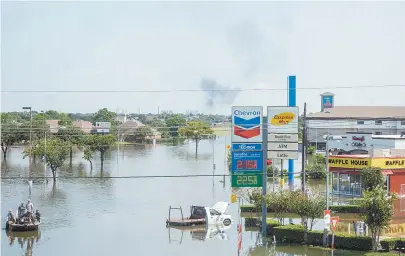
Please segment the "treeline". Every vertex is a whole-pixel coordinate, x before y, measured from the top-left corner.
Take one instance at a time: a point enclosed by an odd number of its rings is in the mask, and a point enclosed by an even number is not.
[[[32,121],[28,112],[21,112],[1,113],[1,146],[4,160],[6,160],[8,151],[13,145],[20,144],[26,144],[23,157],[29,157],[33,161],[40,159],[46,162],[52,172],[55,181],[56,177],[56,172],[64,163],[69,158],[72,163],[72,157],[73,147],[80,149],[84,154],[83,158],[87,160],[92,165],[93,158],[96,152],[99,152],[102,168],[104,162],[105,154],[108,150],[118,142],[127,141],[144,141],[151,138],[155,135],[154,130],[159,131],[163,137],[172,137],[174,138],[182,136],[195,141],[197,153],[199,141],[214,133],[210,124],[197,119],[192,119],[186,120],[182,115],[172,115],[168,116],[164,119],[155,118],[150,121],[150,125],[141,125],[134,127],[127,127],[118,120],[116,113],[104,108],[92,114],[84,114],[88,117],[79,120],[86,119],[94,125],[98,122],[111,122],[110,132],[106,134],[98,134],[93,127],[89,128],[82,128],[74,125],[75,117],[71,114],[59,113],[52,110],[44,112],[38,112],[32,111]],[[58,120],[58,124],[57,131],[51,131],[51,126],[47,124],[47,120]]]

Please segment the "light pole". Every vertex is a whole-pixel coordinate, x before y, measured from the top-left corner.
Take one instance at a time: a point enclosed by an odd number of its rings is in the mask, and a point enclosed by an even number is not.
[[[47,176],[47,169],[46,158],[47,150],[46,145],[47,141],[46,124],[46,120],[45,115],[43,115],[43,119],[44,139],[44,153],[43,157],[44,165],[44,175],[45,183],[43,184],[47,184],[48,181]],[[43,111],[41,111],[42,114],[46,113]]]
[[[29,133],[30,149],[30,158],[31,160],[32,148],[32,108],[30,107],[24,107],[21,109],[25,110],[29,110],[30,116],[30,128]]]

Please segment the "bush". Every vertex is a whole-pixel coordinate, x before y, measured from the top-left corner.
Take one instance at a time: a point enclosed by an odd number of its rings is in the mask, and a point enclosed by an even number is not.
[[[334,206],[330,206],[330,210],[335,213],[360,213],[364,211],[360,205],[332,205]]]
[[[382,248],[387,251],[394,250],[397,248],[404,248],[405,246],[405,239],[399,238],[392,238],[388,239],[385,239],[381,241],[380,242]]]
[[[307,149],[307,154],[311,154],[311,155],[315,153],[316,151],[316,150],[315,146],[309,146]]]
[[[362,212],[362,208],[358,205],[332,205],[334,206],[330,206],[330,210],[335,213],[360,213]],[[250,212],[255,212],[255,206],[251,205],[244,205],[242,206],[241,207],[241,212],[245,212],[243,213]],[[267,210],[267,212],[271,213],[275,211],[272,208],[272,206],[269,206]],[[261,212],[261,207],[259,209]]]
[[[335,235],[335,248],[353,250],[368,251],[372,249],[372,241],[370,237],[358,237],[354,235],[348,235],[337,233]],[[275,237],[280,241],[290,243],[304,243],[304,227],[300,225],[289,225],[285,226],[273,227]],[[308,231],[308,239],[307,243],[314,246],[322,246],[323,240],[323,231]],[[329,240],[331,242],[331,234]]]

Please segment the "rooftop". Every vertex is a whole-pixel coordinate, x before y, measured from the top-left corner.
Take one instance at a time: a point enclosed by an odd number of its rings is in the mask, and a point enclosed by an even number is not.
[[[307,117],[309,119],[401,119],[405,120],[405,106],[335,106],[334,108],[330,108],[325,112],[310,113]]]

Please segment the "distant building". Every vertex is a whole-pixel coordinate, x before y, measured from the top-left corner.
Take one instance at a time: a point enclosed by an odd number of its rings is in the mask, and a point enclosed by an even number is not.
[[[82,131],[85,133],[91,133],[91,132],[93,128],[93,126],[91,122],[82,120],[77,120],[73,121],[73,126],[77,127]]]
[[[58,123],[59,123],[59,120],[47,120],[45,121],[48,126],[49,124],[50,132],[53,133],[58,133],[58,131],[60,127]]]
[[[115,119],[115,120],[121,123],[125,123],[127,120],[127,115],[123,113],[118,113]]]
[[[311,113],[307,115],[308,139],[309,144],[314,146],[317,145],[319,150],[325,147],[324,136],[328,134],[341,136],[349,132],[371,133],[375,135],[396,135],[405,136],[405,106],[334,106],[334,102],[333,95],[329,93],[325,95],[321,95],[322,99],[321,103],[322,105],[323,111],[315,113]]]

